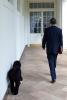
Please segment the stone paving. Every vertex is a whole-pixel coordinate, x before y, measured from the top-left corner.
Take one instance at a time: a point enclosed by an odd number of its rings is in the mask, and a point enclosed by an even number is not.
[[[51,79],[49,69],[48,63],[45,51],[41,49],[43,48],[40,47],[26,47],[23,54],[21,58],[22,68],[23,82],[20,86],[19,90],[19,94],[15,96],[14,96],[10,94],[8,94],[7,99],[4,100],[67,100],[67,53],[65,52],[61,55],[58,56],[57,62],[57,66],[56,70],[57,74],[57,78],[56,83],[52,84],[50,83]]]

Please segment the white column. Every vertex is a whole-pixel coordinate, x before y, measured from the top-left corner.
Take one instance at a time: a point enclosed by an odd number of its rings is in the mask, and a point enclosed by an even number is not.
[[[63,0],[62,3],[62,23],[63,35],[63,41],[64,49],[67,49],[67,0]]]
[[[56,9],[57,19],[57,23],[58,27],[60,27],[61,29],[62,25],[62,0],[56,0]]]

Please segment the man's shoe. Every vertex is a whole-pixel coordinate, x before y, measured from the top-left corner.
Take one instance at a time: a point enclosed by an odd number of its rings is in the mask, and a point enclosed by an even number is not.
[[[55,83],[56,81],[57,80],[52,80],[51,83]]]

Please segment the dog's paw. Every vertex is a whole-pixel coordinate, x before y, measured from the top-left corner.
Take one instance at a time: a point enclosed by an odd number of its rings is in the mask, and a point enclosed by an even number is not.
[[[20,85],[21,84],[24,82],[20,81]]]

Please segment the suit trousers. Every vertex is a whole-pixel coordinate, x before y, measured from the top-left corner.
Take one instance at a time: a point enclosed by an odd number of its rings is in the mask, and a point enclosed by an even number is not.
[[[50,72],[52,80],[56,80],[56,66],[57,54],[47,54],[48,61],[50,70]]]

